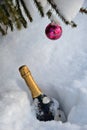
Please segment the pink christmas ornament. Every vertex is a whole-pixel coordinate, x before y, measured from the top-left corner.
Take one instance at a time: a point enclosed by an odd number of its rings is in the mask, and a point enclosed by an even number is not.
[[[52,23],[48,24],[45,30],[45,33],[48,38],[52,40],[56,40],[60,38],[62,34],[62,29],[60,25],[55,23]]]

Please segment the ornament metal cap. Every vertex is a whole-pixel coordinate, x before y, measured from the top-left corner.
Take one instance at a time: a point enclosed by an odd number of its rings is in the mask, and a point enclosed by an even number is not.
[[[28,65],[23,65],[19,67],[19,71],[21,75],[23,78],[28,74],[28,75],[32,73],[30,71],[27,66]]]

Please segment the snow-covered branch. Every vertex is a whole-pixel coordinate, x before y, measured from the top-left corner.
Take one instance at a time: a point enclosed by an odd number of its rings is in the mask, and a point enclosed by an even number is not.
[[[54,13],[55,11],[58,15],[66,25],[71,25],[72,27],[76,27],[77,25],[72,21],[79,11],[86,14],[87,13],[87,9],[83,8],[81,8],[84,1],[85,0],[77,0],[79,1],[73,0],[74,1],[66,0],[43,0],[45,1],[39,0],[33,0],[34,4],[33,2],[34,5],[31,5],[31,0],[0,0],[0,31],[3,35],[7,34],[7,31],[9,27],[11,31],[13,31],[15,26],[17,29],[21,29],[23,25],[24,28],[28,27],[27,26],[27,22],[26,18],[24,14],[26,14],[26,15],[30,22],[34,21],[33,20],[34,15],[33,14],[34,11],[32,7],[33,6],[35,5],[39,12],[42,17],[48,16],[48,18],[52,21],[58,21],[55,16]]]

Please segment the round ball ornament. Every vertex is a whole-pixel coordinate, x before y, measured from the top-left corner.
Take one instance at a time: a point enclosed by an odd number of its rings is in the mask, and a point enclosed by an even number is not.
[[[62,27],[58,24],[53,22],[49,24],[48,24],[45,30],[45,33],[48,38],[52,40],[56,40],[60,38],[62,34]]]

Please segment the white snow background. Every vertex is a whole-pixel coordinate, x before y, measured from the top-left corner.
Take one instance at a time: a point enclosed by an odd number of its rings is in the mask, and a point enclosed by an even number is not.
[[[0,36],[0,130],[58,130],[87,130],[87,16],[83,14],[78,13],[74,20],[78,25],[78,27],[74,29],[69,26],[65,26],[59,18],[63,31],[62,37],[58,40],[54,41],[49,40],[46,36],[44,32],[45,28],[50,21],[46,17],[42,19],[38,14],[36,9],[36,11],[33,23],[29,23],[29,27],[20,31],[15,30],[15,32],[9,33],[6,37]],[[26,85],[24,81],[21,77],[18,70],[20,66],[26,64],[30,69],[35,80],[45,94],[46,94],[57,99],[65,112],[67,117],[67,122],[65,123],[60,122],[56,121],[41,122],[36,119],[35,114],[32,107],[32,100],[30,92]],[[84,6],[87,6],[87,1],[85,1]]]

